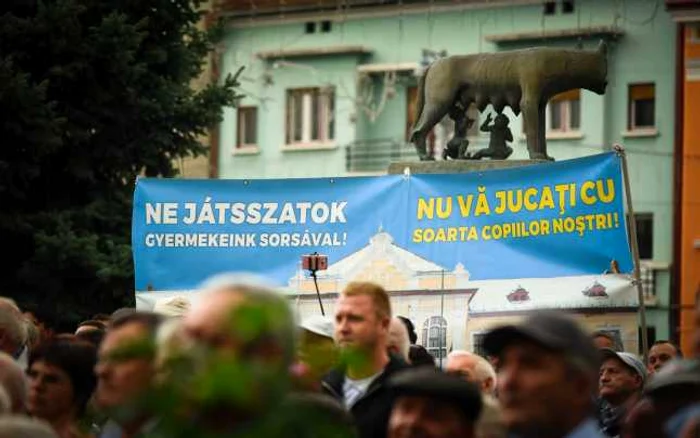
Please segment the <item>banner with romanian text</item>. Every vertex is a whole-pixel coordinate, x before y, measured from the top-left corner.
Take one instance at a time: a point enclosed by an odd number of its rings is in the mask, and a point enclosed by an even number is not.
[[[232,271],[256,273],[281,286],[294,290],[309,275],[301,269],[301,256],[315,252],[328,256],[328,270],[319,273],[319,281],[333,279],[336,285],[369,275],[362,274],[367,266],[383,267],[379,275],[395,275],[413,278],[459,272],[469,281],[540,279],[602,275],[609,271],[627,273],[633,269],[626,228],[620,158],[612,152],[578,159],[513,168],[462,174],[397,175],[306,179],[229,180],[139,179],[135,190],[132,239],[137,293],[195,290],[205,280],[214,274]],[[402,281],[402,288],[419,288],[419,282]]]

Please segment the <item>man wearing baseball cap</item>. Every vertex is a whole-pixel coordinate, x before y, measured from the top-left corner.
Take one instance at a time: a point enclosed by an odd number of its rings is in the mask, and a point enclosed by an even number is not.
[[[621,432],[625,416],[629,410],[639,399],[647,377],[646,368],[642,361],[632,354],[625,352],[617,352],[611,349],[602,349],[603,362],[600,368],[599,383],[599,396],[608,404],[600,414],[601,427],[603,432],[610,437],[617,437]]]
[[[511,432],[520,438],[603,438],[593,414],[593,406],[590,395],[595,391],[600,362],[600,356],[589,335],[584,332],[573,319],[561,313],[546,311],[541,311],[528,317],[519,324],[502,326],[488,333],[483,345],[488,355],[497,356],[499,365],[497,384],[498,392],[503,412],[503,421]]]
[[[332,319],[319,315],[314,315],[306,318],[301,322],[300,327],[299,345],[297,353],[297,362],[294,369],[297,379],[298,389],[305,389],[315,391],[321,391],[321,378],[337,364],[337,353],[333,336],[334,326]]]

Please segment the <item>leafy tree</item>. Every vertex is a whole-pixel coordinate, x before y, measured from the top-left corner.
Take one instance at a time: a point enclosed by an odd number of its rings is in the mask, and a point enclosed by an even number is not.
[[[222,107],[236,104],[237,77],[230,77],[196,92],[189,85],[202,71],[203,64],[221,32],[220,24],[202,32],[197,26],[201,16],[199,0],[3,0],[0,4],[0,241],[4,255],[0,270],[0,294],[14,297],[23,307],[56,324],[74,324],[79,318],[133,304],[133,270],[130,245],[131,199],[137,175],[174,177],[173,160],[179,157],[196,156],[207,151],[198,139],[221,119]]]

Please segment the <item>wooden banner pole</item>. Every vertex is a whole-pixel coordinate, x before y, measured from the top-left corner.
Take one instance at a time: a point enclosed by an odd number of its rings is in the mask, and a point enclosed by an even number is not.
[[[648,355],[648,343],[646,313],[646,307],[644,301],[643,285],[641,279],[641,272],[639,251],[637,237],[636,220],[635,220],[628,169],[628,165],[625,148],[619,144],[614,144],[613,149],[621,159],[621,163],[625,193],[631,244],[632,253],[634,260],[634,280],[637,290],[639,305],[641,331],[642,351],[642,356],[645,364],[647,363]]]

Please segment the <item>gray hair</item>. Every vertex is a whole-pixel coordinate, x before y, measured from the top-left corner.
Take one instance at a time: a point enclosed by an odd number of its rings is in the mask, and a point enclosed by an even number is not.
[[[448,360],[452,357],[473,357],[475,361],[474,372],[476,378],[480,384],[484,382],[489,378],[491,378],[493,382],[493,388],[495,388],[497,380],[497,375],[493,367],[486,359],[479,355],[463,350],[455,350],[448,354],[447,358]]]
[[[212,277],[201,285],[204,292],[203,300],[209,294],[225,292],[232,292],[242,296],[251,302],[263,305],[275,314],[275,322],[271,328],[270,334],[275,338],[283,349],[286,362],[289,366],[294,361],[296,338],[298,330],[291,305],[281,291],[276,290],[274,286],[264,278],[254,274],[244,273],[224,273]]]
[[[397,348],[400,353],[402,358],[407,362],[409,362],[410,341],[408,331],[402,320],[397,317],[392,317],[389,329],[388,346]]]
[[[23,412],[26,406],[27,391],[27,383],[24,371],[20,365],[9,355],[0,351],[0,383],[4,388],[9,396],[11,401],[12,411],[16,413]]]
[[[15,415],[5,416],[0,417],[0,438],[58,438],[58,436],[47,423],[28,417]]]
[[[18,349],[26,342],[27,336],[27,330],[24,318],[14,300],[4,297],[0,297],[0,331],[7,335],[8,339],[14,344],[14,349]],[[14,351],[8,353],[14,353]]]

